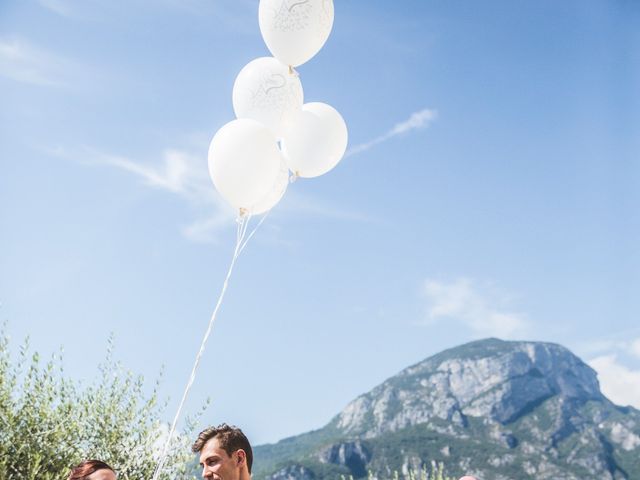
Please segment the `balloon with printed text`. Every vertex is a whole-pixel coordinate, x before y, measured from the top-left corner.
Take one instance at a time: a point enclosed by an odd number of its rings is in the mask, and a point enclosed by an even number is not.
[[[279,138],[283,123],[303,106],[303,90],[298,74],[292,71],[285,65],[275,58],[271,57],[261,57],[250,62],[240,71],[234,83],[232,97],[233,107],[237,118],[248,118],[256,120],[262,123],[272,131]]]
[[[308,61],[322,48],[329,36],[333,25],[334,15],[334,6],[332,0],[260,0],[259,9],[259,26],[264,40],[272,55],[288,66],[298,66]]]

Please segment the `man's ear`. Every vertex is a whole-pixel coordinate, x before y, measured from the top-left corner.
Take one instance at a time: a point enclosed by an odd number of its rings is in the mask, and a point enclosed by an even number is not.
[[[237,455],[237,465],[240,466],[241,466],[246,463],[246,453],[243,449],[239,449],[236,451]]]

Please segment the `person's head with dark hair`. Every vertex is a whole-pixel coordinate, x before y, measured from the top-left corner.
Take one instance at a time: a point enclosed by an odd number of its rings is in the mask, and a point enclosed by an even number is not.
[[[106,463],[99,460],[86,460],[72,468],[67,480],[116,480],[115,470]]]
[[[192,447],[192,452],[200,454],[200,464],[203,478],[219,480],[250,480],[253,457],[251,446],[241,429],[223,423],[216,427],[210,427],[200,432]]]

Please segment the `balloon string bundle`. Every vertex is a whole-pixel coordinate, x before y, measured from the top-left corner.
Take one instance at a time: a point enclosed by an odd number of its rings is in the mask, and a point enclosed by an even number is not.
[[[246,236],[250,217],[269,212],[284,196],[288,185],[298,178],[312,178],[325,174],[335,167],[345,154],[348,138],[347,126],[339,112],[330,105],[319,102],[304,103],[304,94],[299,73],[295,68],[308,61],[322,48],[332,30],[334,15],[333,0],[307,0],[289,5],[286,0],[260,0],[258,19],[262,36],[273,57],[260,57],[249,62],[239,73],[234,83],[232,97],[233,108],[237,118],[221,127],[214,136],[209,147],[208,162],[211,179],[219,194],[234,208],[240,211],[235,248],[223,286],[194,363],[192,371],[162,450],[153,478],[158,480],[168,456],[169,447],[222,301],[237,258],[266,218],[266,213],[251,233]]]
[[[237,219],[237,225],[236,242],[230,264],[220,293],[216,304],[210,319],[194,362],[191,373],[182,396],[181,400],[171,426],[152,479],[157,480],[161,473],[169,453],[169,448],[185,403],[196,376],[197,371],[209,337],[228,286],[229,281],[237,259],[248,243],[267,217],[265,214],[256,226],[247,237],[246,233],[251,219],[251,215],[240,215]]]

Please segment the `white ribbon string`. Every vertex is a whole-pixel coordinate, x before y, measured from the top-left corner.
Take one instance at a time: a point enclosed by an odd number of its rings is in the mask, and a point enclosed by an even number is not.
[[[199,349],[188,381],[182,396],[182,398],[174,418],[167,438],[164,444],[161,455],[155,470],[152,480],[158,480],[167,458],[169,447],[175,433],[176,427],[178,422],[190,390],[194,382],[197,370],[206,346],[207,341],[212,330],[219,309],[221,305],[236,261],[242,250],[247,243],[264,220],[265,216],[261,220],[243,244],[251,216],[246,216],[239,216],[238,221],[236,243],[231,261],[222,288]]]
[[[244,249],[247,244],[251,239],[256,232],[260,227],[270,213],[270,209],[267,213],[263,215],[259,222],[256,226],[248,236],[244,242],[240,247],[238,254],[240,254]]]

